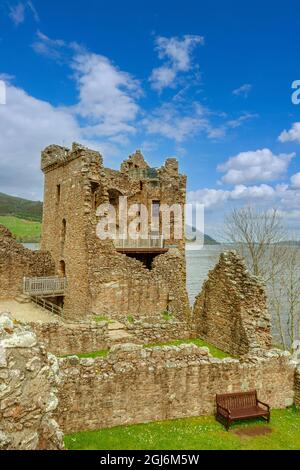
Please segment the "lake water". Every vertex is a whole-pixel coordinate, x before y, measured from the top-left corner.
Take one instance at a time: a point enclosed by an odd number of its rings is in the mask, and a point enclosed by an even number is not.
[[[190,300],[191,304],[193,304],[196,296],[200,291],[209,271],[215,266],[218,261],[221,252],[227,248],[222,245],[206,245],[203,249],[198,251],[190,250],[186,250],[187,270],[187,287]],[[39,250],[39,244],[25,244],[23,245],[32,250]]]

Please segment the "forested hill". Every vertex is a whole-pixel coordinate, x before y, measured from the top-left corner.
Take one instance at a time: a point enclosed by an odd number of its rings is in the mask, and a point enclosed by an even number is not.
[[[32,201],[0,193],[0,216],[7,216],[11,215],[22,219],[36,221],[41,222],[42,218],[43,205],[42,202]]]

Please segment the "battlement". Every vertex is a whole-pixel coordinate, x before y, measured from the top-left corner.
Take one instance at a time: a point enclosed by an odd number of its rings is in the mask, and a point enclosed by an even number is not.
[[[82,145],[77,143],[73,143],[71,149],[62,146],[56,145],[51,145],[47,147],[42,151],[41,156],[41,168],[44,173],[47,173],[61,166],[65,166],[72,161],[79,158],[84,158],[85,162],[87,159],[91,162],[96,161],[100,161],[102,164],[102,157],[100,153],[90,149]]]

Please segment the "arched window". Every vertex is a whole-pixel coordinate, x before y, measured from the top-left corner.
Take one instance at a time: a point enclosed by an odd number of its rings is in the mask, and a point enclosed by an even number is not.
[[[62,260],[60,262],[60,273],[64,278],[66,275],[66,267],[65,262],[66,261]]]

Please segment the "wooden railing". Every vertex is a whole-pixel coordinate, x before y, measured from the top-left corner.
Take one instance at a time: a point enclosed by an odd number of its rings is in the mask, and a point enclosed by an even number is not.
[[[63,277],[54,276],[56,277],[41,277],[29,278],[25,277],[23,281],[23,294],[31,296],[59,296],[64,295],[67,284],[67,279]]]
[[[148,249],[154,248],[158,248],[163,249],[164,247],[164,237],[162,236],[151,236],[150,238],[144,239],[140,238],[136,240],[128,238],[129,239],[118,239],[114,241],[115,245],[117,249],[123,249],[130,248],[128,249],[137,248],[150,248]]]
[[[38,297],[31,296],[31,301],[35,303],[43,308],[47,310],[53,314],[60,315],[58,316],[63,316],[63,308],[56,305],[42,298]]]

